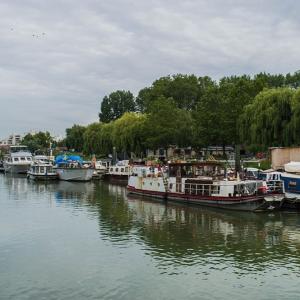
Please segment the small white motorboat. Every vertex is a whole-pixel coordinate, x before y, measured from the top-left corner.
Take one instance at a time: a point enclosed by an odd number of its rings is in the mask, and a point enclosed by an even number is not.
[[[27,176],[29,179],[36,180],[40,180],[45,181],[50,180],[54,180],[58,179],[58,175],[56,171],[56,170],[53,169],[53,165],[49,162],[43,162],[35,161],[37,162],[33,162],[28,172],[27,171]]]

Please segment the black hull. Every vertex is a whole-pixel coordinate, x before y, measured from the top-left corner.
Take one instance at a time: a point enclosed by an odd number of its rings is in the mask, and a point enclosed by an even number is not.
[[[128,176],[126,175],[116,175],[106,174],[101,178],[104,180],[114,183],[122,184],[123,185],[127,185],[128,183]]]

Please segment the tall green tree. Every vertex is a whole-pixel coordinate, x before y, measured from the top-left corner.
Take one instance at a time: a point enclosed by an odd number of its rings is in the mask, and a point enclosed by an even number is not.
[[[145,122],[143,130],[144,130],[146,136],[145,140],[146,142],[146,146],[153,149],[161,147],[166,147],[170,145],[186,146],[190,146],[193,139],[193,121],[190,112],[178,108],[175,102],[171,97],[167,99],[163,97],[159,97],[156,101],[153,102],[149,110],[148,116]]]
[[[78,152],[81,152],[83,149],[84,139],[84,135],[86,128],[86,127],[79,125],[74,124],[71,128],[67,128],[66,131],[66,136],[65,141],[66,145],[69,149],[73,149]]]
[[[157,80],[153,82],[152,86],[141,90],[138,95],[136,101],[140,111],[145,112],[149,111],[153,102],[157,100],[160,97],[168,98],[172,98],[178,108],[183,109],[190,111],[195,108],[199,100],[204,93],[207,88],[214,85],[214,82],[208,77],[202,77],[198,78],[194,75],[189,75],[177,74],[177,75],[162,77]]]
[[[109,95],[104,97],[101,104],[101,111],[99,114],[99,120],[102,122],[107,123],[111,121],[115,120],[122,116],[125,112],[133,112],[137,109],[136,108],[135,100],[133,95],[130,91],[118,90]]]
[[[228,142],[228,134],[226,133],[225,118],[226,107],[224,101],[224,99],[221,94],[218,87],[215,86],[208,89],[201,99],[196,108],[193,112],[194,124],[195,138],[193,142],[193,146],[198,147],[212,145],[223,145],[225,146]]]

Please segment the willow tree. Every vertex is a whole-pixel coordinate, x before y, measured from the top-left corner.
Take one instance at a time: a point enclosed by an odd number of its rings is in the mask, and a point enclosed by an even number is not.
[[[290,128],[292,132],[293,137],[293,141],[295,145],[300,145],[300,89],[299,89],[294,92],[292,103],[292,111],[293,113],[292,120]]]
[[[256,96],[253,102],[245,107],[239,121],[240,126],[239,129],[241,140],[247,144],[254,144],[264,148],[272,146],[288,146],[293,144],[292,120],[293,112],[293,100],[295,92],[294,90],[287,88],[274,89],[264,90]]]
[[[112,138],[111,134],[113,125],[113,122],[107,124],[101,123],[96,122],[89,125],[87,127],[83,137],[84,141],[83,148],[85,153],[89,154],[106,155],[112,153]]]
[[[140,153],[144,150],[144,142],[145,136],[143,128],[147,117],[145,114],[137,113],[125,113],[122,117],[113,122],[112,139],[113,145],[116,147],[117,151]]]

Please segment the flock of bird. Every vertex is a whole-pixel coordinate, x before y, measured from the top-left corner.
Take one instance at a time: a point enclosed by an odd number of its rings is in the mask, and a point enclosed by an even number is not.
[[[45,36],[46,34],[47,33],[43,32],[39,34],[32,34],[32,37],[35,38],[40,38]],[[14,31],[14,28],[9,29],[12,31]]]

